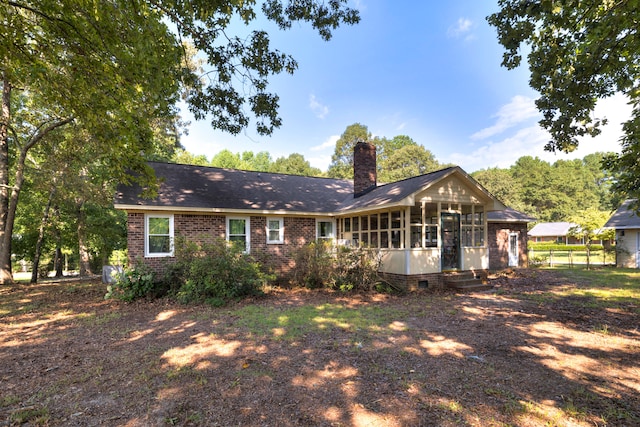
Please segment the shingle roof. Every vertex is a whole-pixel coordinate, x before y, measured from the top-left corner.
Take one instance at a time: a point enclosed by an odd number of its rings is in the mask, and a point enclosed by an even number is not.
[[[524,213],[508,207],[504,210],[491,211],[487,213],[487,220],[490,222],[532,222],[536,219]]]
[[[568,233],[570,228],[578,226],[576,224],[569,222],[546,222],[537,224],[527,233],[532,237],[557,236],[566,236]]]
[[[149,162],[160,182],[157,198],[145,199],[138,197],[143,190],[138,186],[119,185],[113,202],[117,207],[127,209],[156,207],[161,208],[193,210],[243,210],[293,212],[300,213],[334,213],[360,209],[374,208],[401,202],[406,198],[452,174],[458,173],[475,183],[460,167],[452,167],[389,184],[384,184],[357,198],[353,198],[353,182],[348,180],[300,176],[156,162]],[[510,209],[500,214],[495,214],[497,219],[514,221],[518,220],[527,221],[529,217],[517,211]],[[493,196],[476,183],[480,192],[495,200]]]
[[[287,211],[316,213],[335,212],[344,199],[353,194],[353,182],[346,180],[308,177],[187,165],[150,162],[149,165],[154,169],[156,176],[161,182],[157,197],[153,199],[140,199],[141,190],[139,186],[118,186],[115,198],[115,205],[150,207],[159,207],[207,209]]]
[[[604,227],[606,228],[625,229],[636,228],[640,228],[640,217],[635,211],[630,209],[633,199],[627,200],[617,209],[606,223]]]

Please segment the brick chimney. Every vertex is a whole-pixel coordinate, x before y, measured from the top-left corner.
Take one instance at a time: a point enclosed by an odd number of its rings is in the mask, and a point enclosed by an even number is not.
[[[354,148],[353,164],[354,170],[354,197],[359,197],[369,192],[377,186],[376,146],[368,142],[358,141]]]

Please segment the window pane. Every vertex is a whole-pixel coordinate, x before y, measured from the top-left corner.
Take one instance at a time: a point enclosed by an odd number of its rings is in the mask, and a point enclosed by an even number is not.
[[[247,222],[243,219],[230,219],[229,222],[229,234],[232,235],[244,235],[246,234],[245,229],[245,222]]]
[[[353,245],[357,247],[359,246],[359,233],[353,233],[352,238]]]
[[[278,220],[269,220],[268,222],[268,226],[269,230],[279,230],[280,228],[280,221]]]
[[[368,237],[368,233],[362,233],[361,236],[361,241],[363,246],[367,247],[369,244]]]
[[[384,231],[380,233],[380,247],[383,248],[388,248],[389,246],[389,236],[387,231]]]
[[[392,217],[391,220],[391,227],[394,228],[401,228],[402,224],[402,212],[400,211],[395,211],[390,213]]]
[[[381,230],[385,230],[388,229],[389,223],[389,214],[387,213],[383,213],[381,214],[380,215],[380,228]]]
[[[170,236],[149,236],[149,253],[170,253]]]
[[[370,216],[370,230],[374,231],[377,230],[378,230],[378,215],[376,214]]]
[[[318,223],[318,238],[329,238],[333,237],[333,223],[331,222],[321,221],[319,222]]]
[[[422,227],[420,226],[411,226],[411,247],[414,248],[419,248],[422,246],[421,239],[421,231]]]
[[[461,242],[462,246],[472,246],[472,227],[468,226],[462,226],[461,235]]]
[[[484,246],[484,227],[474,227],[475,237],[475,246]]]
[[[170,231],[170,222],[169,218],[148,217],[148,235],[169,235]]]
[[[269,241],[279,241],[280,239],[280,234],[279,230],[269,230]]]
[[[230,235],[229,240],[232,244],[236,245],[244,250],[246,250],[246,241],[245,236],[231,236]]]
[[[393,230],[395,231],[391,231],[391,235],[392,247],[395,248],[400,248],[401,244],[401,232],[399,231]]]
[[[362,216],[361,219],[361,231],[367,231],[368,229],[368,216]]]
[[[350,232],[351,230],[351,219],[349,218],[345,218],[344,221],[344,231],[346,232]]]
[[[372,232],[370,236],[371,241],[370,242],[370,246],[374,248],[378,248],[378,233],[376,232]]]

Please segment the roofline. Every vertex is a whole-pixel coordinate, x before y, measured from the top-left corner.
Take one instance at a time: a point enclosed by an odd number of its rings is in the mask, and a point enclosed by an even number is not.
[[[114,204],[114,209],[124,210],[130,212],[161,212],[184,213],[230,214],[255,215],[259,214],[268,215],[276,215],[281,216],[285,215],[294,216],[308,216],[319,217],[317,216],[330,217],[338,215],[333,212],[313,212],[301,211],[279,210],[275,210],[239,209],[205,208],[184,207],[162,206],[129,205],[121,204]]]

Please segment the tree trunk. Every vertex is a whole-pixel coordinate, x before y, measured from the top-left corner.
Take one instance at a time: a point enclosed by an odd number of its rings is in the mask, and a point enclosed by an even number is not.
[[[2,104],[0,108],[0,284],[9,284],[13,283],[11,267],[11,249],[10,247],[11,239],[6,239],[6,233],[13,231],[6,228],[7,215],[9,206],[9,160],[8,139],[9,125],[11,118],[10,100],[11,100],[11,87],[8,70],[2,70]]]
[[[79,273],[81,277],[87,276],[92,274],[90,262],[90,255],[86,241],[87,237],[86,228],[86,214],[83,208],[84,204],[84,199],[78,205],[77,215],[78,213],[78,236],[79,258],[80,269]]]
[[[38,238],[36,243],[34,256],[33,261],[32,275],[31,278],[30,283],[33,284],[37,283],[38,276],[39,270],[39,263],[41,255],[42,246],[44,239],[44,231],[49,219],[49,214],[54,196],[56,191],[55,186],[51,191],[49,197],[41,222],[39,230]]]

